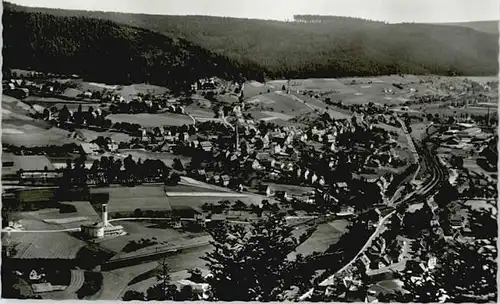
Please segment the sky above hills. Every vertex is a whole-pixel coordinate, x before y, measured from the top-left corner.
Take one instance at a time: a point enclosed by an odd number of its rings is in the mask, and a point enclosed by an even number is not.
[[[119,12],[176,15],[204,15],[281,20],[292,19],[294,14],[311,14],[356,17],[393,23],[398,22],[420,22],[431,23],[494,20],[500,20],[500,5],[498,0],[357,0],[219,0],[8,0],[13,3],[26,6],[84,10],[113,11]]]

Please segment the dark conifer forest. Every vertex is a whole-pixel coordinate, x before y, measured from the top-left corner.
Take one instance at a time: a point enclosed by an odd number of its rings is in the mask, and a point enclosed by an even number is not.
[[[262,80],[264,75],[269,78],[312,78],[385,75],[398,73],[413,74],[464,75],[493,75],[498,73],[498,35],[474,30],[466,27],[423,24],[390,24],[354,18],[323,16],[297,15],[293,22],[199,16],[171,16],[61,10],[23,7],[4,2],[3,22],[4,26],[4,68],[27,68],[44,71],[77,74],[100,81],[120,83],[143,81],[159,84],[186,84],[204,76],[219,76],[231,79],[242,77],[249,79]]]

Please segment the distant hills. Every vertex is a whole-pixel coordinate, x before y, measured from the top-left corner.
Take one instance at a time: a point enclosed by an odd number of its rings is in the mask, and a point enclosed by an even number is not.
[[[435,25],[441,25],[456,26],[468,28],[475,30],[479,32],[487,33],[497,35],[498,37],[499,33],[499,21],[491,20],[493,21],[480,21],[472,22],[450,23],[439,23]]]
[[[45,64],[45,68],[74,69],[88,75],[98,74],[104,67],[117,66],[116,74],[127,74],[130,80],[146,79],[151,78],[153,82],[163,81],[164,76],[177,79],[187,74],[199,75],[212,73],[236,78],[240,75],[257,80],[264,78],[368,76],[399,73],[418,74],[465,75],[498,75],[498,30],[495,34],[485,25],[464,26],[459,25],[411,24],[389,24],[367,20],[341,17],[328,17],[321,22],[310,22],[316,17],[308,15],[296,16],[297,22],[287,22],[202,16],[172,16],[81,11],[21,7],[4,2],[4,63],[8,66],[16,67],[40,65],[42,60],[53,64]],[[93,63],[94,57],[99,59],[99,64]]]

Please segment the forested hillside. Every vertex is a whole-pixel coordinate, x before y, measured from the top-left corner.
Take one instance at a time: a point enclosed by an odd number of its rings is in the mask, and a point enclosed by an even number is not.
[[[3,63],[5,68],[22,68],[69,74],[76,73],[94,80],[112,83],[148,82],[173,86],[190,85],[200,77],[217,75],[227,78],[237,77],[243,71],[251,73],[253,67],[238,68],[228,59],[210,52],[185,40],[168,37],[152,31],[117,24],[111,21],[79,17],[60,17],[39,13],[14,12],[6,10],[3,15]],[[249,78],[253,74],[247,74]]]
[[[497,35],[499,35],[499,22],[497,21],[491,20],[493,21],[485,21],[467,22],[451,23],[447,23],[435,24],[438,25],[458,26],[463,27],[470,28],[477,31]]]
[[[261,78],[264,73],[271,78],[292,77],[324,77],[363,76],[398,73],[476,75],[497,75],[498,42],[497,35],[479,32],[469,28],[420,24],[393,24],[341,17],[321,17],[328,22],[309,22],[314,16],[296,16],[297,22],[285,22],[201,16],[172,16],[76,11],[30,8],[7,5],[7,11],[37,11],[59,16],[81,16],[95,18],[150,30],[173,38],[180,37],[209,51],[196,50],[206,56],[197,58],[203,65],[206,59],[211,62],[220,57],[212,56],[210,51],[229,59],[231,63],[218,68],[240,71],[249,78]],[[119,28],[128,34],[120,37],[122,43],[130,38],[131,46],[118,46],[104,39],[98,40],[103,45],[93,46],[103,49],[120,49],[123,57],[129,52],[147,52],[148,64],[144,68],[143,61],[133,61],[134,65],[145,74],[158,70],[155,60],[148,60],[153,53],[157,60],[160,56],[147,45],[154,42],[153,48],[158,48],[155,34],[145,31],[148,39],[138,39],[138,34],[130,34],[130,27],[120,27],[111,23],[101,23],[114,28]],[[68,20],[84,20],[95,25],[105,21],[92,21],[88,19],[64,19]],[[61,42],[53,35],[48,35],[51,41]],[[6,42],[13,43],[14,38],[6,38]],[[79,31],[81,37],[85,31]]]

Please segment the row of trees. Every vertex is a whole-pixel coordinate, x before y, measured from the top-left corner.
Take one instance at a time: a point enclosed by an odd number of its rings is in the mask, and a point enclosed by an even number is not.
[[[88,126],[97,126],[102,128],[109,129],[112,124],[111,120],[105,118],[107,114],[98,109],[94,109],[91,105],[86,112],[82,110],[82,106],[81,103],[78,107],[77,111],[73,113],[68,109],[67,105],[64,105],[59,111],[54,107],[50,109],[45,109],[43,113],[43,118],[48,119],[50,115],[48,111],[54,112],[58,111],[57,116],[57,120],[60,124],[64,125],[67,123],[71,123],[77,128],[85,125]]]
[[[68,160],[66,166],[63,170],[63,177],[61,181],[63,186],[79,185],[84,186],[88,184],[100,185],[119,184],[124,184],[133,185],[150,182],[164,182],[168,184],[177,184],[180,180],[180,176],[176,173],[170,174],[171,169],[164,164],[161,160],[153,159],[147,159],[143,161],[140,159],[136,162],[130,154],[124,160],[116,159],[112,156],[108,157],[104,156],[99,160],[94,160],[90,169],[85,169],[85,157],[81,156],[73,161]]]

